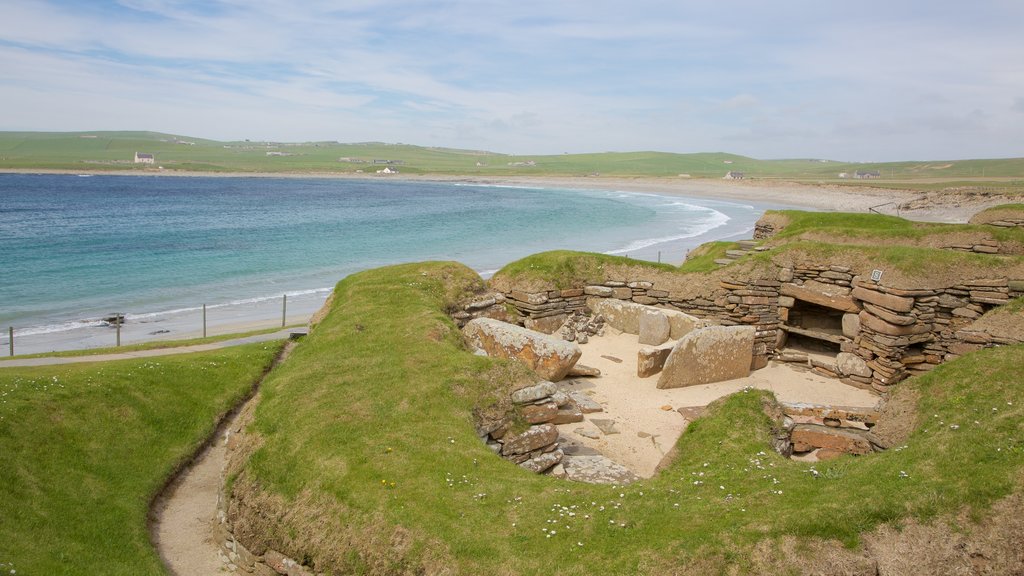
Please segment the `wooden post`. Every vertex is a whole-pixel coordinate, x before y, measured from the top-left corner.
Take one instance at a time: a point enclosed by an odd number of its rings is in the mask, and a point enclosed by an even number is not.
[[[661,252],[659,249],[658,254],[658,263],[661,263]]]
[[[115,313],[116,333],[116,346],[120,348],[121,342],[121,313]]]
[[[203,330],[202,335],[203,333],[203,338],[207,338],[207,313],[206,306],[205,302],[202,306],[202,312]]]
[[[14,330],[12,325],[9,329],[9,348],[10,356],[14,357]]]
[[[287,300],[287,294],[283,295],[282,318],[282,322],[281,326],[283,329],[286,325]]]

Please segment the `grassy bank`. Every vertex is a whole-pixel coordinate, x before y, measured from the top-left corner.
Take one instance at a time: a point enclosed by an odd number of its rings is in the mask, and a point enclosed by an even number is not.
[[[56,367],[10,368],[0,371],[0,566],[5,574],[76,574],[137,575],[165,573],[147,534],[148,504],[172,472],[213,430],[216,420],[246,394],[270,364],[281,344],[271,342],[231,348],[212,352],[95,364],[75,364]]]
[[[817,212],[792,210],[768,210],[765,218],[776,218],[785,223],[785,227],[773,237],[778,240],[791,239],[815,233],[835,239],[848,238],[859,238],[870,242],[917,241],[934,237],[941,239],[957,233],[975,233],[988,235],[1002,242],[1024,243],[1024,230],[972,224],[953,224],[918,222],[894,216],[868,213]]]
[[[327,572],[387,574],[443,570],[461,574],[651,574],[748,570],[757,544],[792,536],[805,540],[826,538],[857,546],[863,532],[911,518],[932,519],[967,508],[982,517],[995,501],[1019,489],[1024,467],[1024,410],[1017,371],[1024,360],[1024,346],[990,350],[967,356],[899,386],[924,417],[904,446],[880,454],[811,465],[782,459],[769,448],[769,422],[763,393],[741,392],[718,404],[679,439],[679,457],[656,477],[625,487],[585,485],[532,475],[494,456],[473,434],[473,408],[494,401],[519,375],[506,364],[470,354],[444,312],[463,288],[477,285],[473,272],[453,264],[417,264],[373,270],[354,275],[339,283],[332,311],[290,360],[266,382],[254,426],[263,442],[234,483],[235,494],[246,502],[258,502],[264,514],[246,519],[266,542]],[[972,531],[969,522],[956,530]]]

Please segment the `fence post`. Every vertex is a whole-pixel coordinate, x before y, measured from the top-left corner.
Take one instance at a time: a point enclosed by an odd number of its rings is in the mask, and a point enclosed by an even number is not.
[[[283,329],[286,325],[287,300],[287,294],[283,295],[282,318],[282,322],[281,326]]]
[[[661,252],[659,249],[658,254],[658,263],[661,263]]]
[[[207,338],[207,311],[205,302],[202,306],[202,312],[203,330],[202,335],[203,333],[203,338]]]
[[[14,357],[14,329],[12,325],[9,329],[9,348],[10,356]]]
[[[121,313],[115,313],[116,333],[116,346],[120,348],[121,342]]]

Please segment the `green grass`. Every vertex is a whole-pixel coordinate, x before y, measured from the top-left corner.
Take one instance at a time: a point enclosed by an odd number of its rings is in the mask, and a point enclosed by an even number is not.
[[[734,242],[722,241],[713,241],[701,245],[688,255],[687,259],[678,269],[679,272],[686,273],[697,273],[710,271],[721,267],[713,261],[717,259],[725,258],[727,250],[738,249],[740,244]]]
[[[589,283],[602,283],[607,280],[605,276],[607,267],[618,266],[637,266],[657,270],[669,271],[676,270],[675,266],[598,253],[557,250],[535,254],[508,264],[494,274],[495,278],[504,279],[514,282],[537,280],[551,283],[557,287],[562,288]]]
[[[88,132],[74,133],[0,132],[0,168],[116,171],[139,168],[131,162],[135,151],[154,153],[157,164],[167,169],[206,172],[302,173],[372,173],[383,167],[372,160],[395,160],[403,174],[447,174],[493,176],[555,175],[564,176],[623,176],[676,177],[683,173],[698,178],[721,178],[727,171],[740,171],[753,178],[779,178],[844,185],[928,189],[967,188],[988,191],[1024,191],[1024,158],[927,162],[901,162],[858,164],[802,159],[761,160],[725,153],[609,152],[578,154],[516,156],[492,152],[378,143],[343,144],[334,142],[282,143],[270,142],[224,142],[150,132]],[[840,180],[838,173],[878,169],[886,180]],[[286,156],[266,156],[269,152],[290,154]],[[511,166],[532,161],[532,166]],[[935,183],[936,178],[951,184]]]
[[[769,421],[762,410],[765,394],[747,391],[728,398],[680,437],[678,459],[656,477],[625,487],[586,485],[532,475],[492,455],[472,432],[473,409],[493,402],[509,385],[500,377],[506,364],[475,356],[464,347],[444,311],[457,294],[451,284],[474,285],[471,271],[452,264],[419,264],[380,269],[353,275],[337,285],[334,309],[285,366],[266,381],[254,427],[265,441],[234,486],[241,494],[263,489],[281,500],[280,515],[265,520],[271,539],[293,556],[318,562],[317,569],[364,573],[388,573],[446,568],[453,573],[522,574],[660,573],[688,564],[712,570],[744,569],[751,548],[760,541],[789,535],[838,539],[854,547],[863,531],[909,517],[930,518],[966,507],[979,511],[1018,488],[1024,463],[1024,406],[1017,373],[1024,360],[1024,346],[980,351],[901,384],[901,390],[919,390],[925,422],[900,449],[862,458],[847,457],[813,466],[783,459],[769,449]]]
[[[0,367],[6,360],[48,357],[77,357],[132,352],[149,350],[175,348],[208,344],[252,336],[274,333],[289,328],[295,328],[303,326],[296,324],[283,328],[278,327],[235,333],[188,339],[166,340],[157,340],[122,346],[48,352],[10,356],[0,358]]]
[[[977,232],[987,234],[1000,241],[1024,243],[1024,230],[1013,228],[1000,228],[982,225],[917,222],[894,216],[869,213],[815,212],[792,210],[768,210],[766,215],[780,215],[789,220],[784,229],[776,234],[772,239],[781,240],[799,237],[811,233],[817,233],[832,238],[841,237],[862,239],[866,241],[920,240],[930,237],[943,237],[955,232]]]
[[[243,397],[268,366],[282,344],[269,342],[210,352],[104,363],[0,369],[0,561],[4,574],[70,574],[140,575],[165,573],[147,534],[148,504],[169,476],[213,430],[216,419]]]

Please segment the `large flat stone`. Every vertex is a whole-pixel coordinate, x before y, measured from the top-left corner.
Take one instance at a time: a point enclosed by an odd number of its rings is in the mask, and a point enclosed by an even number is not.
[[[746,376],[749,372],[753,357],[753,347],[756,330],[753,326],[713,326],[696,330],[687,335],[676,344],[666,361],[657,385],[658,389],[683,387],[722,381]]]
[[[526,469],[539,474],[551,468],[562,461],[565,453],[561,450],[555,450],[551,452],[544,453],[519,464],[519,466]]]
[[[872,452],[871,444],[863,435],[849,430],[811,424],[799,424],[794,427],[791,437],[794,452],[807,452],[817,448],[823,448],[849,454],[864,455]]]
[[[850,296],[849,289],[833,285],[811,281],[807,281],[803,286],[791,283],[783,283],[780,289],[780,294],[828,308],[849,312],[859,312],[860,308]]]
[[[883,307],[896,312],[909,312],[913,309],[914,299],[909,297],[905,297],[884,293],[858,286],[852,290],[851,296],[856,299]]]
[[[603,412],[603,407],[589,396],[583,392],[579,391],[573,391],[568,394],[572,400],[584,414]]]
[[[512,391],[511,398],[514,403],[521,404],[531,403],[553,395],[557,391],[557,387],[551,382],[546,381]]]
[[[531,424],[537,424],[551,421],[555,418],[559,411],[558,405],[553,402],[525,406],[520,410],[525,421]]]
[[[860,313],[859,317],[862,328],[867,328],[876,332],[892,336],[902,336],[927,333],[931,331],[931,324],[916,324],[905,326],[892,324],[870,313],[865,310]]]
[[[602,455],[566,455],[562,461],[568,479],[576,481],[597,484],[626,484],[640,480],[639,476],[623,466]]]
[[[514,436],[505,436],[502,448],[502,455],[508,455],[525,454],[537,449],[547,446],[557,441],[559,433],[557,428],[551,424],[541,424],[543,425],[533,426],[521,433]]]
[[[554,381],[562,380],[578,360],[582,352],[577,344],[511,324],[487,318],[478,318],[468,322],[462,332],[474,347],[484,350],[490,356],[519,360],[543,378]]]

